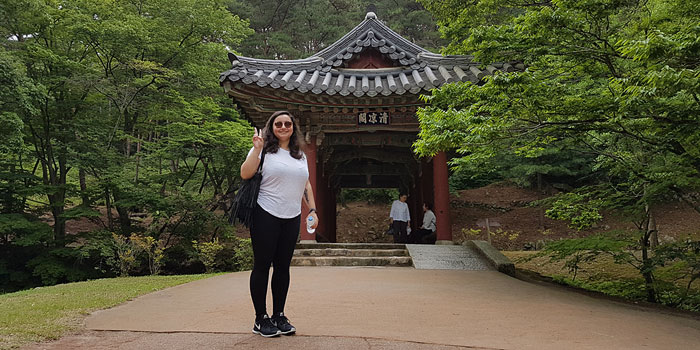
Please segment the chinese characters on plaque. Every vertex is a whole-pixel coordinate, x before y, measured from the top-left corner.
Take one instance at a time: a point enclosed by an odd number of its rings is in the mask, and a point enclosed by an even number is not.
[[[358,114],[358,125],[389,125],[389,114],[386,112],[362,112]]]

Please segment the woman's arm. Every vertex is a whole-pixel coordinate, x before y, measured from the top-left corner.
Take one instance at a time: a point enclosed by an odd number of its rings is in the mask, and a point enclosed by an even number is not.
[[[316,210],[316,206],[313,193],[313,189],[309,181],[307,180],[303,197],[304,202],[306,203],[309,209],[315,209],[310,213],[314,218],[314,225],[312,225],[312,228],[317,228],[319,220]]]
[[[260,156],[263,146],[264,142],[261,136],[262,132],[261,132],[256,128],[254,134],[252,138],[253,144],[253,152],[251,152],[241,166],[240,173],[241,178],[245,180],[252,178],[254,174],[255,174],[260,163]]]

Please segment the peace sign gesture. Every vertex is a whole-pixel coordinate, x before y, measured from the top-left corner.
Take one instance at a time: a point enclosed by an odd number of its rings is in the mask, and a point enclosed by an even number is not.
[[[254,134],[252,138],[253,146],[256,150],[260,150],[263,146],[264,145],[264,141],[262,137],[262,130],[255,128],[255,130]]]

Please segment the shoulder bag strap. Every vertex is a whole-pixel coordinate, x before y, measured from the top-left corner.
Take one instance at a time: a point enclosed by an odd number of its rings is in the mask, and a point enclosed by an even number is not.
[[[258,168],[257,172],[262,172],[263,162],[264,164],[265,155],[266,153],[264,148],[263,148],[260,162]]]

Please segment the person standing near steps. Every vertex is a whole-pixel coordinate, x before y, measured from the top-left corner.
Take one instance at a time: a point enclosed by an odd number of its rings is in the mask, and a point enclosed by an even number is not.
[[[315,221],[312,227],[316,228],[319,221],[316,212],[312,186],[308,180],[309,176],[307,161],[302,149],[304,143],[297,123],[291,113],[284,111],[277,111],[269,118],[263,130],[255,130],[253,137],[253,147],[241,167],[240,175],[244,179],[250,179],[258,169],[262,153],[266,153],[262,168],[262,179],[256,207],[253,214],[250,229],[254,260],[254,264],[250,279],[250,291],[256,315],[252,332],[265,337],[273,337],[282,334],[292,334],[297,331],[283,312],[290,283],[290,265],[300,228],[302,200],[306,202]],[[271,318],[267,312],[266,299],[270,265],[273,269],[271,285],[273,301],[273,313]]]
[[[394,201],[392,204],[390,212],[390,222],[392,226],[394,234],[394,243],[407,243],[407,229],[410,224],[410,214],[408,206],[406,203],[408,196],[404,193],[400,193],[399,199]]]

